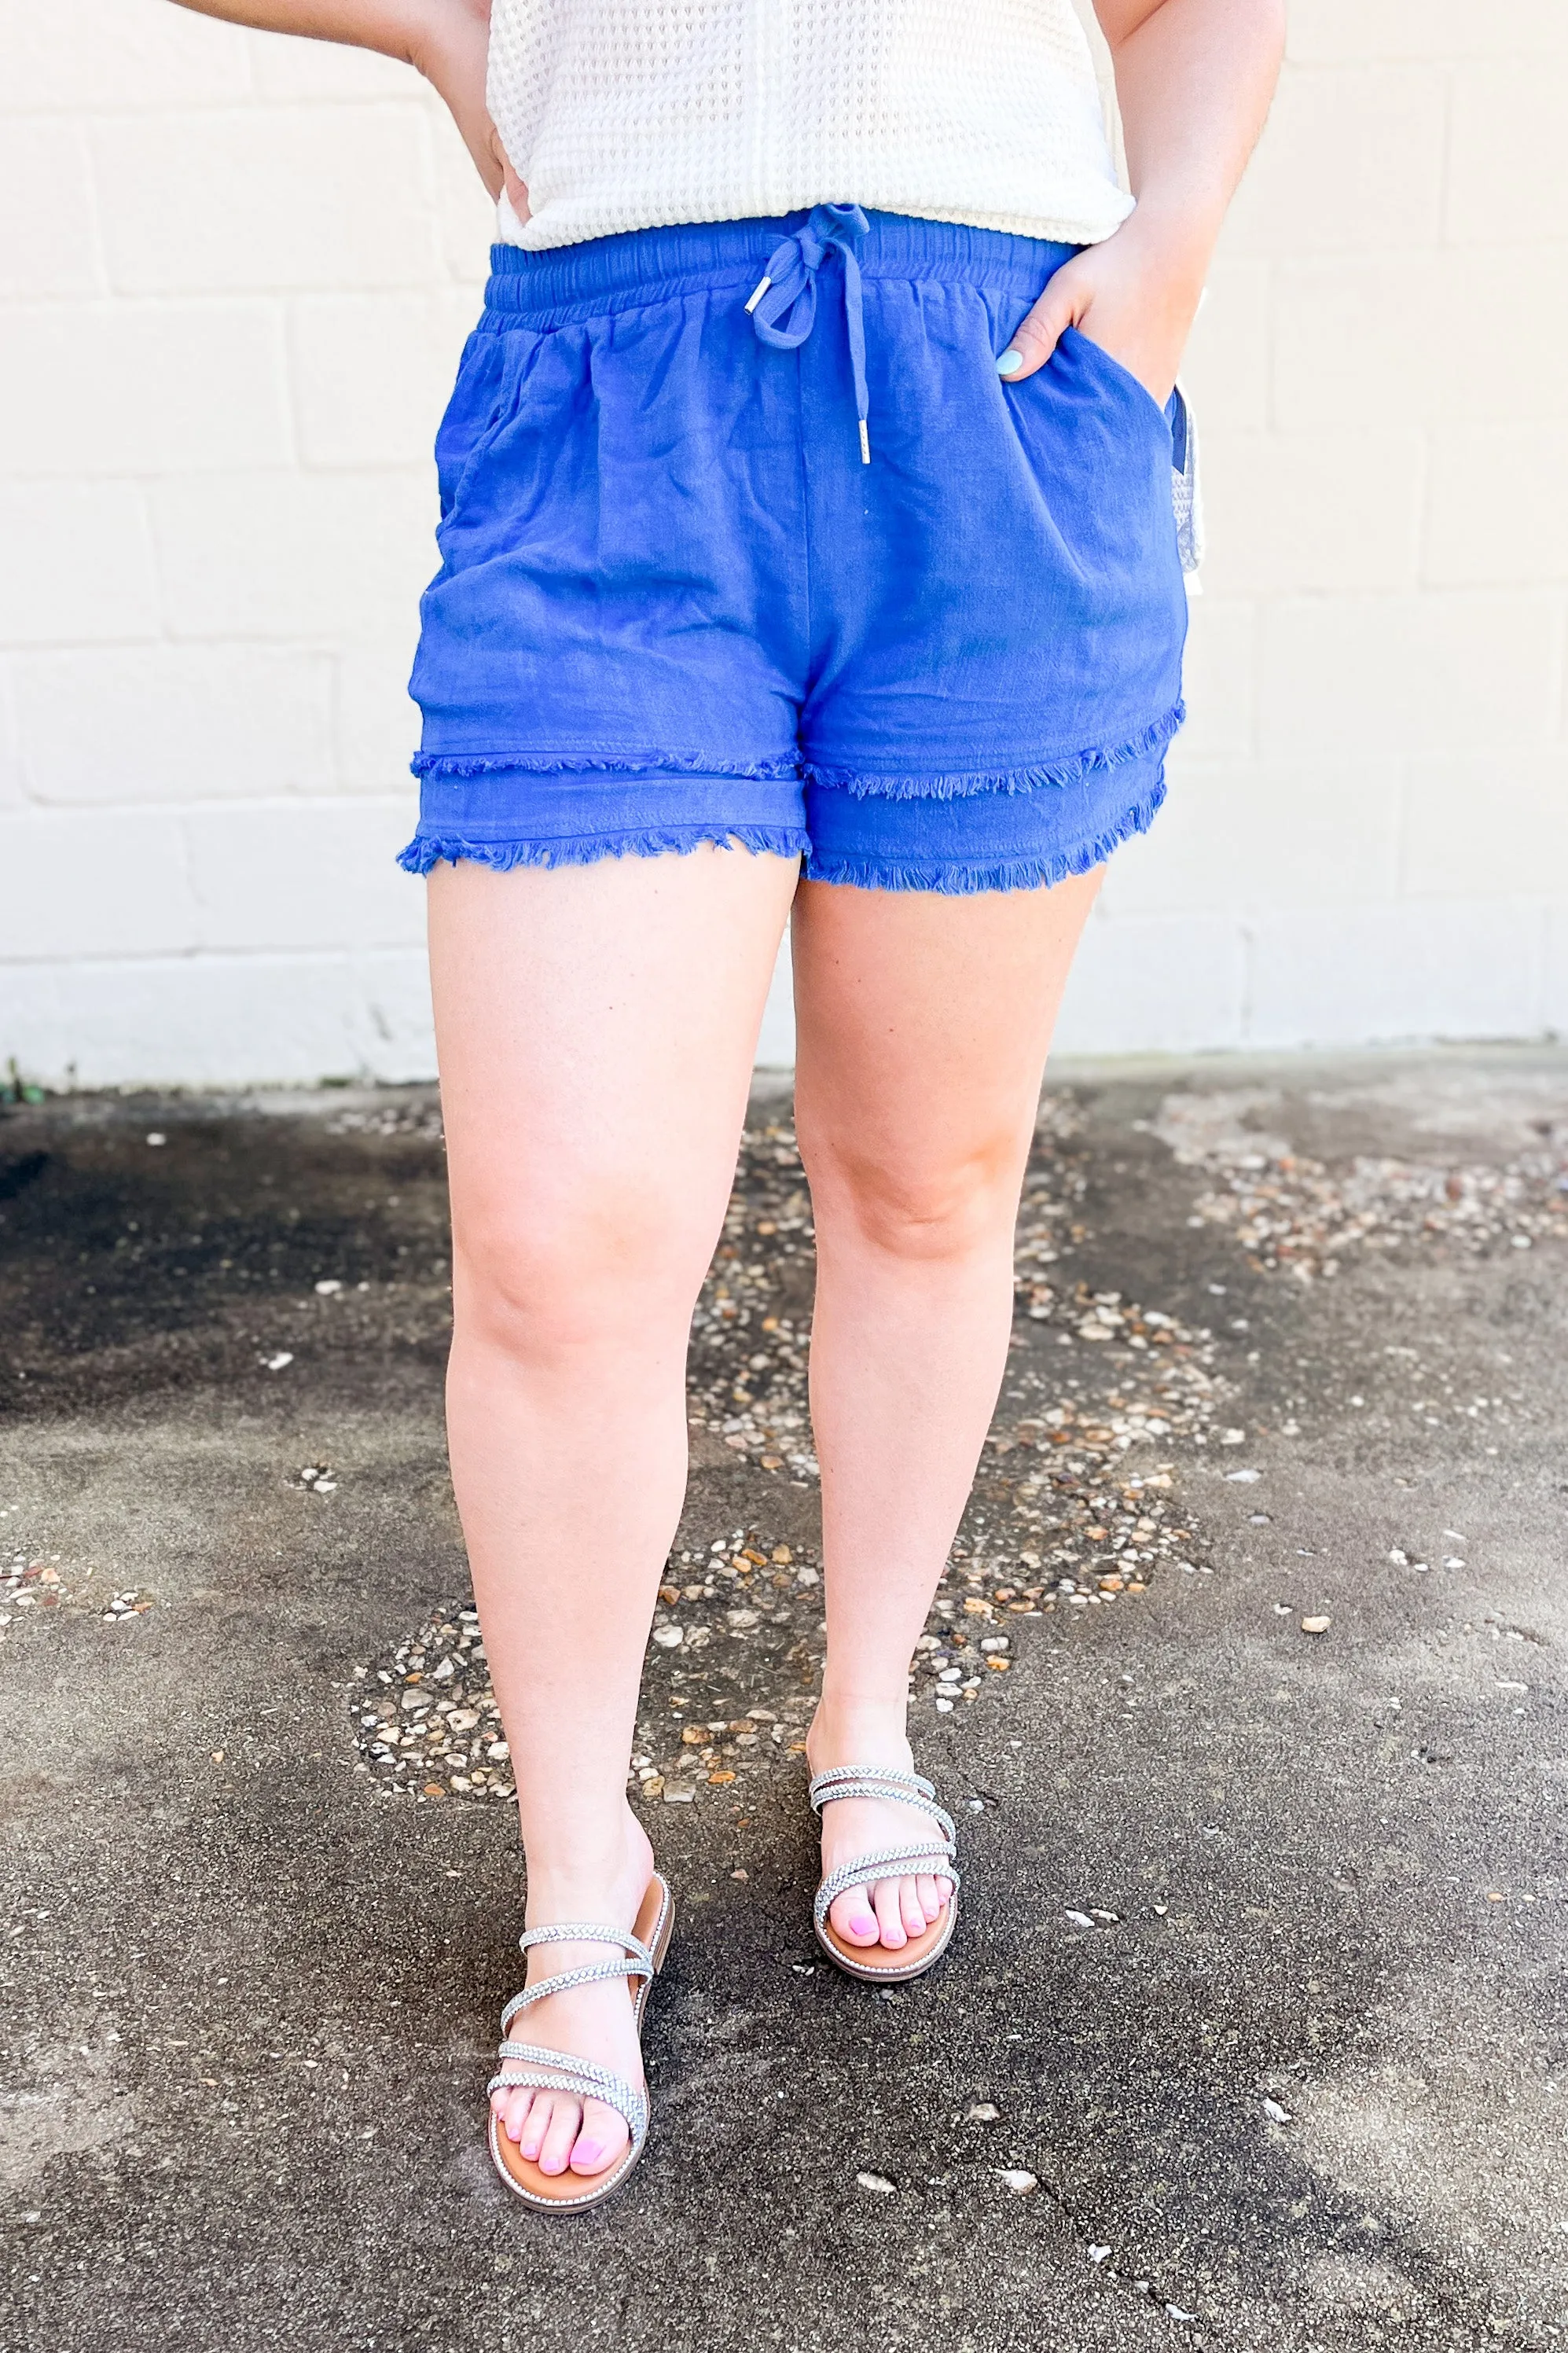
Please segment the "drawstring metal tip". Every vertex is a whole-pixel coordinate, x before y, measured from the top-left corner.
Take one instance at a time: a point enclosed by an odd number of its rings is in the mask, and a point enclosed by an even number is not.
[[[858,421],[858,429],[862,463],[868,466],[870,462],[870,454],[868,422],[863,417]]]
[[[758,282],[753,291],[744,306],[747,314],[753,312],[758,303],[773,282],[771,275],[764,273]]]

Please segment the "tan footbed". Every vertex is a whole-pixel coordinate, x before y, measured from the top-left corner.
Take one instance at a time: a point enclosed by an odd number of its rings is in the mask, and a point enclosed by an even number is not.
[[[516,2143],[502,2129],[492,2105],[489,2114],[489,2137],[492,2158],[506,2185],[531,2204],[560,2210],[580,2209],[610,2194],[628,2175],[641,2152],[630,2144],[618,2161],[596,2174],[585,2176],[568,2171],[557,2176],[545,2175],[534,2161],[522,2156]],[[668,1947],[673,1923],[673,1900],[667,1883],[657,1873],[651,1876],[632,1930],[648,1947],[657,1967],[661,1967]],[[627,1978],[626,1981],[639,2035],[651,1980]]]
[[[827,1917],[817,1930],[818,1941],[838,1966],[853,1976],[878,1982],[897,1982],[918,1977],[933,1965],[950,1941],[954,1926],[958,1900],[956,1893],[951,1895],[939,1919],[918,1937],[911,1938],[897,1951],[878,1946],[855,1947],[840,1937]]]

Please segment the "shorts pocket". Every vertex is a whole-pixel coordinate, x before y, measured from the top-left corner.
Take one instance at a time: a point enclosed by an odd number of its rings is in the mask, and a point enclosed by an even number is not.
[[[1142,381],[1100,343],[1076,326],[1070,325],[1064,329],[1060,343],[1072,346],[1089,368],[1101,370],[1134,407],[1140,407],[1163,429],[1168,429],[1169,417]]]
[[[513,406],[521,357],[513,346],[532,341],[530,336],[474,331],[464,348],[454,389],[437,429],[435,448],[441,522],[448,522],[461,502],[463,494],[493,439],[507,423]]]
[[[1074,326],[1064,331],[1064,340],[1069,337],[1090,372],[1100,371],[1132,410],[1156,421],[1170,448],[1172,504],[1183,571],[1192,581],[1201,566],[1204,552],[1204,524],[1199,480],[1196,427],[1184,389],[1179,381],[1163,410],[1139,378],[1101,344]]]

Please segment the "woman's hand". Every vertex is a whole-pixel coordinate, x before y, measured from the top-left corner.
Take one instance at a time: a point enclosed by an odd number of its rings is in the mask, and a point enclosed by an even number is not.
[[[1081,250],[1056,272],[997,361],[999,374],[1013,384],[1034,373],[1049,359],[1064,329],[1072,325],[1106,350],[1143,385],[1160,406],[1169,398],[1199,299],[1207,256],[1206,240],[1158,233],[1135,213],[1109,239]]]
[[[1065,327],[1075,326],[1128,368],[1162,407],[1170,396],[1223,216],[1266,117],[1284,48],[1284,0],[1093,0],[1111,53],[1135,211],[1110,238],[1079,252],[1056,273],[997,362],[1003,378],[1016,383],[1046,364]]]

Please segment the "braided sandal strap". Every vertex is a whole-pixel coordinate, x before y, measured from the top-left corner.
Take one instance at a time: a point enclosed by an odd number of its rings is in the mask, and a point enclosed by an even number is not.
[[[554,1920],[546,1927],[532,1927],[517,1938],[517,1948],[525,1954],[540,1944],[612,1944],[624,1947],[613,1960],[592,1960],[578,1969],[564,1969],[515,1993],[500,2013],[500,2034],[523,2011],[574,1986],[597,1986],[627,1977],[657,1977],[658,1966],[644,1942],[627,1927],[606,1927],[596,1920]],[[490,2075],[489,2090],[505,2083],[521,2083],[539,2092],[574,2092],[583,2099],[603,2099],[620,2111],[635,2140],[638,2131],[626,2101],[639,2105],[643,2132],[647,2132],[647,2100],[616,2075],[567,2052],[549,2052],[531,2042],[502,2042],[500,2059],[521,2059],[572,2079],[560,2083],[535,2082],[532,2075]],[[582,2089],[591,2077],[595,2087]]]
[[[500,2017],[503,2034],[514,2016],[559,1992],[582,1985],[653,1975],[652,1969],[632,1959],[620,1959],[560,1972],[521,1990],[508,2002]]]
[[[814,1899],[814,1919],[820,1928],[833,1903],[848,1889],[872,1883],[886,1877],[923,1873],[947,1877],[955,1894],[962,1881],[952,1861],[953,1848],[909,1848],[879,1850],[839,1865],[823,1879]]]
[[[935,1801],[934,1785],[921,1776],[874,1767],[844,1767],[813,1777],[807,1792],[814,1810],[820,1813],[826,1805],[843,1799],[858,1799],[898,1803],[920,1813],[935,1822],[950,1850],[956,1847],[956,1829],[952,1816]]]
[[[810,1778],[807,1798],[816,1810],[823,1804],[851,1794],[848,1784],[879,1784],[873,1794],[891,1800],[913,1804],[935,1799],[934,1784],[921,1775],[893,1768],[857,1765],[830,1768]],[[857,1788],[852,1794],[865,1794]]]
[[[528,1931],[520,1938],[520,1949],[525,1952],[536,1947],[569,1942],[625,1946],[626,1952],[611,1959],[557,1973],[522,1989],[509,2001],[500,2015],[503,2036],[513,2017],[557,1993],[574,1987],[629,1978],[653,1978],[658,1968],[647,1945],[632,1932],[607,1928],[600,1925],[570,1922],[552,1924]]]
[[[822,1879],[814,1901],[814,1917],[820,1929],[833,1903],[846,1891],[890,1876],[921,1872],[948,1878],[955,1894],[961,1880],[955,1868],[956,1830],[952,1816],[935,1801],[934,1785],[921,1775],[877,1767],[844,1766],[812,1777],[808,1796],[815,1811],[843,1799],[898,1803],[926,1817],[935,1824],[940,1837],[927,1844],[879,1850],[842,1863]]]
[[[516,2073],[497,2072],[487,2085],[487,2099],[499,2090],[520,2087],[564,2093],[582,2100],[595,2099],[616,2109],[627,2125],[634,2156],[640,2148],[648,2130],[648,2098],[614,2073],[576,2056],[504,2039],[499,2047],[498,2058],[517,2067]]]
[[[631,1930],[608,1927],[601,1924],[563,1921],[527,1930],[519,1939],[519,1950],[525,1953],[532,1948],[552,1943],[572,1942],[607,1944],[623,1949],[642,1964],[649,1976],[656,1974],[656,1965],[650,1948]]]

